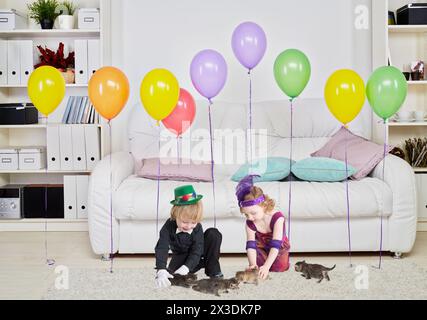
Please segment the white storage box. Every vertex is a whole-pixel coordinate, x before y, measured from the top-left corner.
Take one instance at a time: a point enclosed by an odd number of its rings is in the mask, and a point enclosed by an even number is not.
[[[89,29],[96,30],[100,28],[100,14],[99,9],[95,8],[81,8],[83,9],[79,9],[78,16],[78,28],[81,29]]]
[[[26,18],[21,14],[17,12],[13,9],[0,9],[0,30],[6,30],[25,29],[26,27]]]
[[[19,166],[18,157],[18,149],[13,147],[8,147],[10,148],[4,148],[0,149],[0,170],[4,170],[2,171],[9,170],[18,170]]]
[[[19,170],[38,170],[46,168],[46,149],[43,147],[28,147],[24,148],[19,148]]]

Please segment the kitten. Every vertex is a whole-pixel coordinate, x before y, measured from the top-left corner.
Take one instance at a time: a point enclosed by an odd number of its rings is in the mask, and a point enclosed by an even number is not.
[[[238,280],[234,278],[229,278],[231,279],[204,279],[197,281],[195,285],[192,286],[192,289],[199,292],[210,294],[215,294],[216,296],[220,296],[220,292],[228,293],[228,289],[238,289],[239,284]]]
[[[336,266],[335,264],[332,268],[328,268],[318,264],[309,264],[304,260],[305,261],[297,262],[295,265],[295,271],[300,272],[301,272],[303,277],[307,279],[316,278],[314,279],[319,279],[318,283],[320,283],[324,278],[330,281],[330,279],[327,272],[333,270]]]
[[[240,282],[258,285],[259,274],[259,270],[257,269],[251,269],[253,270],[240,271],[236,272],[235,278]]]
[[[175,278],[171,278],[170,281],[172,286],[180,286],[185,288],[189,288],[196,283],[197,279],[197,275],[195,274],[179,275],[181,274],[173,274],[173,277]]]

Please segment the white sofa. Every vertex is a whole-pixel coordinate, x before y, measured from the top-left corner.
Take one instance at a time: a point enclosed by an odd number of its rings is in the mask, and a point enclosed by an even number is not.
[[[135,106],[129,121],[129,138],[128,151],[116,153],[100,161],[91,175],[89,191],[89,229],[91,245],[95,254],[124,253],[153,253],[158,236],[156,232],[156,207],[157,181],[137,177],[135,173],[143,158],[158,157],[158,129],[148,117],[142,107]],[[380,216],[383,215],[383,250],[398,253],[405,253],[411,250],[415,241],[417,216],[415,179],[413,171],[407,162],[389,154],[386,159],[385,182],[382,181],[382,162],[377,166],[368,177],[358,181],[349,181],[352,251],[378,251],[380,246]],[[348,250],[347,217],[345,183],[315,183],[294,181],[292,189],[291,232],[291,252],[344,252]],[[239,211],[234,193],[236,184],[229,178],[241,164],[215,164],[216,195],[216,227],[223,233],[222,253],[239,253],[245,251],[244,219]],[[329,114],[324,101],[315,99],[296,101],[294,116],[294,160],[303,159],[324,145],[341,125]],[[289,157],[289,101],[267,101],[253,104],[253,128],[267,130],[257,132],[255,151],[265,146],[269,156]],[[182,142],[184,150],[191,143],[192,158],[210,160],[209,145],[207,102],[197,102],[197,115],[190,131],[183,136]],[[229,138],[239,130],[246,128],[247,119],[246,104],[218,102],[212,106],[214,129],[232,129],[224,134]],[[268,182],[259,184],[267,194],[276,200],[277,207],[287,215],[289,182]],[[160,192],[159,229],[168,217],[174,188],[185,183],[174,181],[160,181]],[[203,225],[205,229],[214,225],[212,183],[201,182],[193,184],[197,192],[204,195],[204,217]],[[223,146],[219,144],[221,132],[215,132],[215,162],[220,163],[223,155],[233,153],[242,160],[245,156],[244,143]],[[370,138],[371,118],[365,116],[355,120],[350,127],[351,132]],[[162,142],[162,148],[176,147],[176,139],[170,135],[170,139]],[[112,189],[110,183],[110,160],[112,164]],[[110,221],[110,202],[113,209],[112,225]],[[209,152],[194,153],[195,149]],[[182,149],[183,158],[187,157]]]

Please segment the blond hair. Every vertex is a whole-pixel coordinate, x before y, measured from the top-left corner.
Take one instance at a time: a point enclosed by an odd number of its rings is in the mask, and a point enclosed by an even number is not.
[[[263,195],[264,195],[265,200],[259,204],[257,204],[263,208],[265,212],[269,212],[273,210],[275,207],[275,200],[271,199],[268,195],[264,194],[263,190],[258,187],[255,186],[251,187],[250,192],[244,197],[244,201],[257,199]],[[243,208],[240,208],[241,213]]]
[[[174,205],[171,210],[171,219],[175,221],[178,217],[180,220],[187,219],[192,220],[197,222],[198,223],[202,220],[203,216],[203,205],[201,200],[197,202],[197,203],[189,205],[178,206]]]

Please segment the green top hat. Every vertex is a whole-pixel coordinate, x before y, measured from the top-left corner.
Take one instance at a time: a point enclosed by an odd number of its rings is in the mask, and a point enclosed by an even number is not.
[[[186,186],[177,187],[174,191],[175,199],[170,202],[172,205],[179,206],[189,205],[197,203],[197,202],[203,198],[203,196],[201,195],[197,195],[192,185],[184,185]]]

